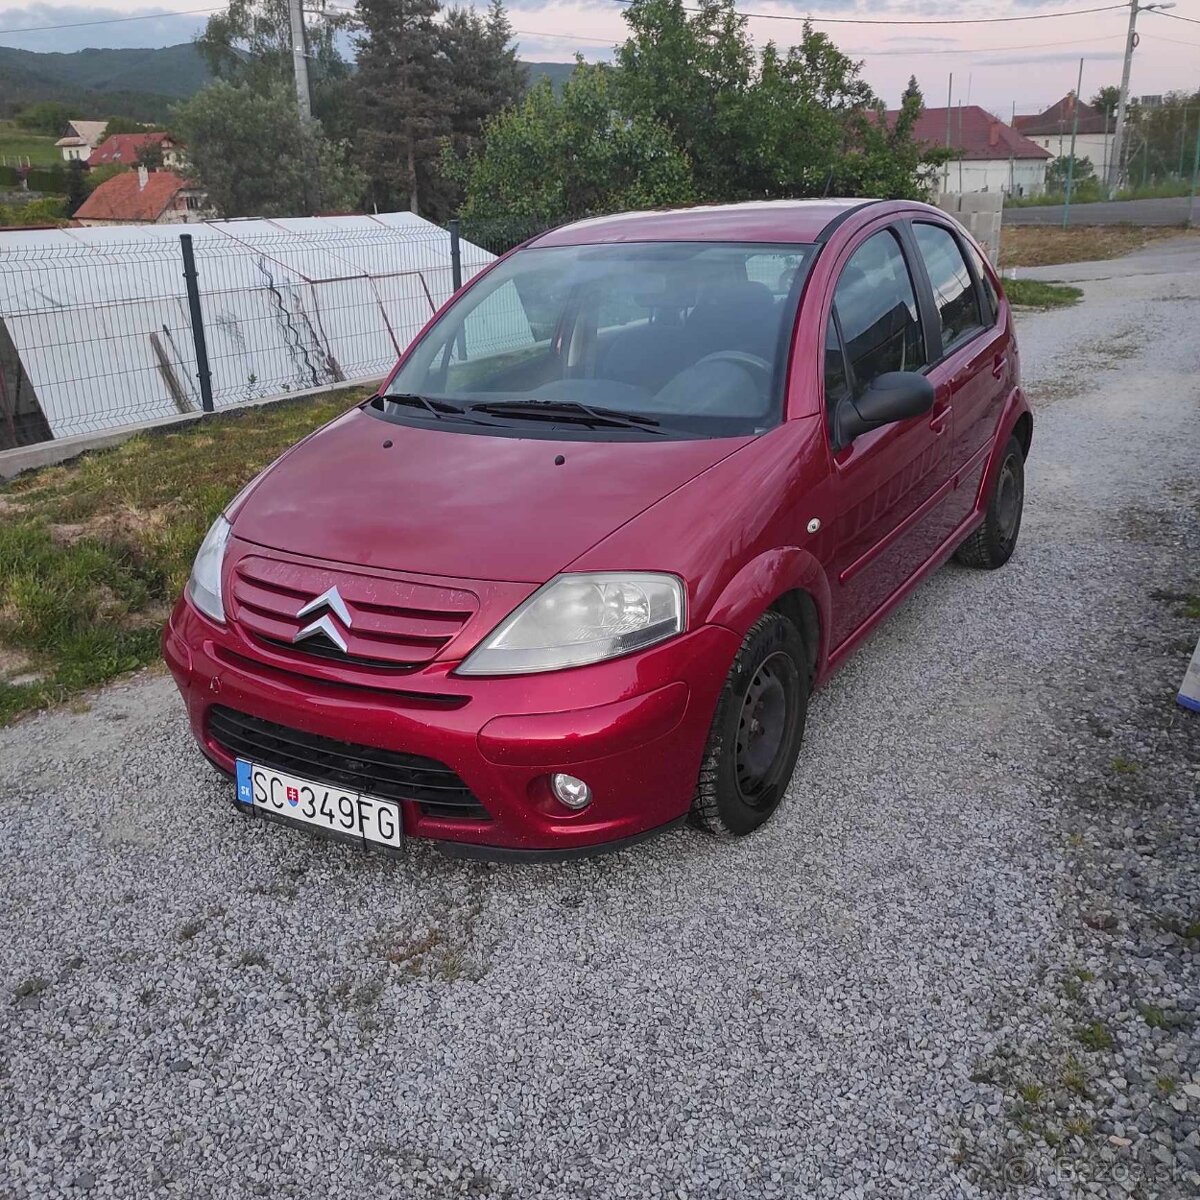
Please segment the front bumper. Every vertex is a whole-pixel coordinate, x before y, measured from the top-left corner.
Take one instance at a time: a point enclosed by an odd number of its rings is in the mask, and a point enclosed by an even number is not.
[[[553,673],[490,679],[452,676],[453,663],[434,662],[411,677],[413,692],[384,691],[291,673],[256,657],[251,642],[234,626],[218,627],[181,598],[163,634],[163,654],[185,700],[193,732],[204,753],[226,773],[234,770],[233,757],[209,730],[209,713],[217,705],[309,735],[437,760],[455,772],[487,810],[489,820],[470,820],[430,814],[417,801],[401,800],[406,836],[457,844],[461,852],[498,855],[580,852],[638,838],[680,820],[689,809],[716,702],[738,646],[737,636],[721,626],[704,626],[629,658]],[[592,789],[593,801],[583,812],[571,813],[553,798],[547,776],[561,770],[583,778]],[[433,704],[425,697],[453,695],[454,705]]]

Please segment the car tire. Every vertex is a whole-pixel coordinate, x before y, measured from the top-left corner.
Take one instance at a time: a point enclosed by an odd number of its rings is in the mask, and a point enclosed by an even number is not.
[[[802,742],[810,684],[810,665],[803,639],[793,623],[778,612],[767,612],[753,624],[739,649],[717,704],[688,821],[695,827],[724,840],[751,834],[771,817],[786,792]]]
[[[955,556],[960,563],[972,567],[995,569],[1004,565],[1012,555],[1020,529],[1024,498],[1024,455],[1019,441],[1013,436],[1006,445],[983,522],[958,548]]]

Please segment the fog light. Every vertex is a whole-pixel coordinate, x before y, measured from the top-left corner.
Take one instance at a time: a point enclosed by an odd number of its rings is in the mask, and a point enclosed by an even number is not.
[[[591,791],[589,786],[582,780],[568,774],[556,773],[551,776],[551,783],[552,789],[557,799],[568,808],[578,811],[586,807],[591,801]]]

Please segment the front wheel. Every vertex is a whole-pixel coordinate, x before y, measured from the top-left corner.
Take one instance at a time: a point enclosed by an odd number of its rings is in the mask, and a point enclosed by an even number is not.
[[[768,612],[758,619],[744,639],[720,697],[709,736],[690,816],[692,824],[718,837],[731,838],[748,834],[768,820],[783,798],[799,752],[806,717],[809,686],[808,659],[801,636],[791,621],[777,612]]]
[[[1013,554],[1021,524],[1024,498],[1024,456],[1017,437],[1011,437],[1007,443],[983,522],[961,545],[956,552],[956,558],[965,565],[993,569],[1003,566]]]

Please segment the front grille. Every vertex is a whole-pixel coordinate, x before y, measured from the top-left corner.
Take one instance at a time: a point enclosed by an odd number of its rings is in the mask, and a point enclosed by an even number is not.
[[[296,730],[216,705],[208,711],[208,733],[229,755],[322,783],[386,799],[415,801],[426,815],[451,819],[490,820],[490,815],[457,774],[437,760],[411,754],[348,743]]]
[[[231,594],[233,619],[252,640],[295,657],[297,664],[313,657],[326,658],[350,665],[401,672],[415,671],[433,660],[477,610],[476,595],[461,589],[251,554],[237,561],[233,570]],[[304,606],[336,585],[351,618],[349,626],[332,616],[348,646],[345,653],[318,634],[295,644],[293,638],[312,621],[315,614],[298,617]]]

